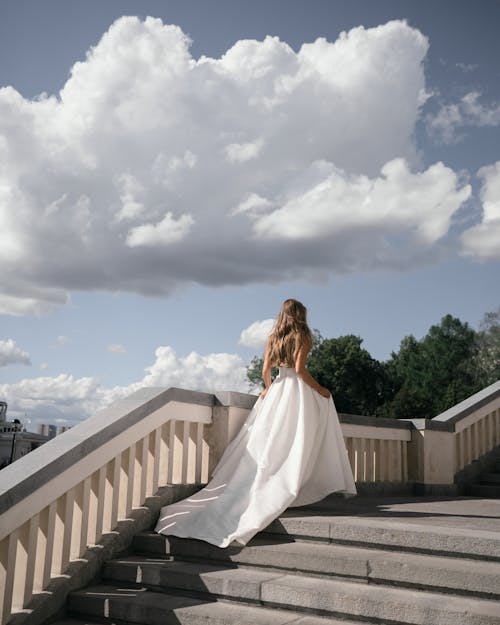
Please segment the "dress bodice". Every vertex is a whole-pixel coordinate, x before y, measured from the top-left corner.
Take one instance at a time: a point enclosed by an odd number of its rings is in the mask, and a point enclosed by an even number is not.
[[[294,367],[290,367],[282,365],[279,365],[279,377],[288,377],[297,376],[297,374]]]

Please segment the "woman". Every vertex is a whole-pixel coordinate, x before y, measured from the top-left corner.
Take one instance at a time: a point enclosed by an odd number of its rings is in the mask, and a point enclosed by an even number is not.
[[[264,356],[263,375],[265,387],[240,431],[226,449],[207,486],[194,495],[185,500],[163,507],[155,531],[163,534],[200,539],[220,547],[226,547],[233,541],[244,545],[258,532],[263,529],[287,508],[306,505],[322,499],[331,492],[338,491],[349,497],[357,493],[336,411],[328,390],[320,385],[307,370],[305,363],[312,344],[312,336],[306,320],[306,309],[298,300],[288,299],[283,304],[267,342]],[[279,376],[271,384],[271,368],[279,365]]]

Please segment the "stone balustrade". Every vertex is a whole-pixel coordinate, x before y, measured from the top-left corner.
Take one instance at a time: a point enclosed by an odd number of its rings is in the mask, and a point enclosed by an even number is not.
[[[14,613],[28,612],[32,597],[47,587],[52,577],[64,574],[72,560],[81,558],[88,546],[96,544],[162,486],[169,484],[202,484],[206,482],[225,448],[239,430],[255,401],[255,396],[228,392],[211,394],[175,389],[144,388],[79,424],[3,470],[0,475],[0,625],[6,624]],[[355,479],[361,490],[382,484],[404,484],[410,493],[416,484],[420,489],[447,488],[454,492],[457,480],[472,463],[492,452],[500,443],[500,381],[433,419],[394,420],[352,415],[339,415]]]

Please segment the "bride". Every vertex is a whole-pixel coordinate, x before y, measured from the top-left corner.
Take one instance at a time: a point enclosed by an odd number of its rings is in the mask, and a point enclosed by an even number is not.
[[[267,342],[262,373],[265,387],[239,432],[224,452],[208,484],[193,496],[162,508],[155,531],[163,534],[200,539],[220,547],[226,547],[233,541],[243,545],[289,507],[303,506],[320,500],[330,493],[339,492],[347,496],[356,495],[356,488],[336,410],[329,391],[318,383],[306,368],[306,360],[312,345],[312,336],[306,320],[306,308],[297,300],[287,299],[283,304]],[[279,365],[279,375],[272,383],[270,369]]]

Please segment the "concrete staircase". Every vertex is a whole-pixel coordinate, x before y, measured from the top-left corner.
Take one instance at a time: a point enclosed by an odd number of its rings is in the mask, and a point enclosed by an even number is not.
[[[473,484],[469,486],[471,496],[494,498],[500,498],[500,462],[496,462],[494,469],[494,471],[487,473],[481,473],[479,476],[479,484]]]
[[[169,538],[147,531],[136,536],[131,551],[105,563],[98,584],[69,594],[66,617],[56,625],[81,625],[88,623],[126,625],[201,625],[315,625],[408,624],[431,625],[500,625],[500,503],[490,500],[441,498],[374,499],[362,498],[346,501],[331,497],[315,507],[288,510],[245,547],[217,548],[201,541]]]

